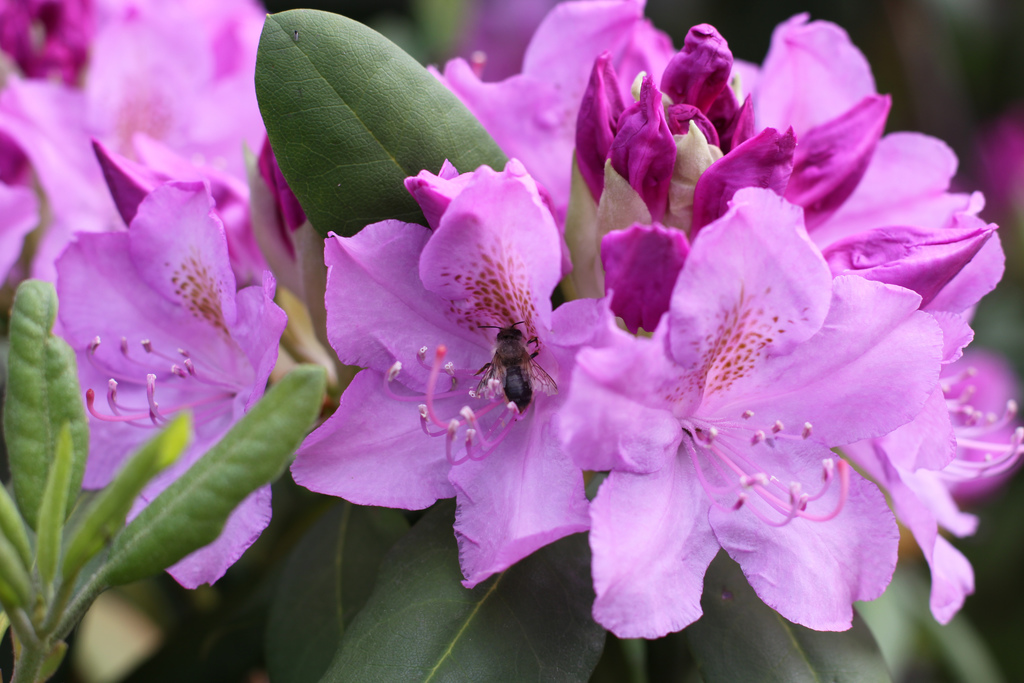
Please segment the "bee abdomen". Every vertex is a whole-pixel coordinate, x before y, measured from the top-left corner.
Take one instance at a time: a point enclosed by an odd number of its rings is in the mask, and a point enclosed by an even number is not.
[[[512,366],[507,369],[503,388],[506,398],[515,404],[520,412],[524,411],[530,403],[533,395],[532,386],[520,367],[516,366]]]

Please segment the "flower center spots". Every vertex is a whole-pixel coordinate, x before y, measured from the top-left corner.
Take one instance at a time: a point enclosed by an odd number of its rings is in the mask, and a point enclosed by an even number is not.
[[[118,150],[132,157],[132,138],[134,134],[140,132],[158,140],[164,139],[170,131],[172,122],[171,109],[161,93],[151,88],[145,83],[138,80],[129,88],[119,106],[116,118],[116,134]]]
[[[705,396],[728,391],[737,380],[746,376],[753,368],[755,363],[763,354],[765,348],[774,342],[777,335],[786,333],[786,322],[781,320],[762,303],[741,293],[739,302],[731,308],[719,312],[719,320],[716,330],[705,338],[705,351],[697,367],[705,369],[693,379],[703,384]]]
[[[478,244],[475,251],[480,257],[473,265],[460,264],[458,269],[445,269],[439,274],[442,279],[451,282],[463,295],[449,300],[449,313],[456,323],[468,329],[476,329],[481,325],[506,327],[517,321],[526,320],[526,337],[535,337],[537,332],[532,321],[536,316],[531,289],[527,277],[528,269],[517,250],[492,244],[489,250]]]
[[[192,254],[175,269],[171,279],[175,292],[181,299],[187,309],[197,318],[205,321],[226,335],[230,337],[221,308],[219,287],[205,263],[196,255]]]

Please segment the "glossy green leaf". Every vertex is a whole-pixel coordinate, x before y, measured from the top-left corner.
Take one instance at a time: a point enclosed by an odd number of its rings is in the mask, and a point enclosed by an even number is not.
[[[403,515],[395,510],[357,506],[341,501],[328,510],[303,537],[289,557],[271,608],[266,637],[267,670],[275,683],[315,683],[320,680],[335,654],[343,633],[369,597],[382,559],[395,542],[408,531],[409,526]]]
[[[77,374],[75,354],[67,343],[51,334],[57,311],[57,298],[52,284],[28,279],[17,290],[10,322],[10,349],[8,361],[8,380],[4,405],[4,430],[16,501],[26,522],[35,529],[59,429],[65,422],[70,426],[73,448],[70,490],[79,491],[88,450],[88,429]],[[76,498],[72,494],[67,501],[68,511]]]
[[[70,536],[63,563],[63,579],[68,580],[78,571],[123,527],[128,513],[134,501],[146,484],[161,470],[174,462],[185,449],[191,434],[191,417],[189,413],[182,413],[157,435],[145,443],[127,461],[108,486],[93,499]]]
[[[423,223],[422,213],[404,187],[404,179],[424,169],[437,173],[446,157],[461,171],[470,171],[485,163],[500,171],[507,159],[491,138],[459,100],[415,60],[376,31],[342,16],[311,10],[295,10],[267,16],[260,42],[256,70],[256,95],[280,167],[315,228],[324,236],[330,231],[350,236],[369,223],[391,218]]]
[[[454,504],[447,500],[428,512],[385,558],[374,591],[343,637],[340,650],[323,680],[327,682],[386,680],[395,682],[458,681],[586,681],[597,663],[605,640],[605,630],[593,621],[590,614],[594,595],[590,579],[589,548],[585,535],[577,534],[555,542],[469,591],[462,587],[456,542],[452,530]]]
[[[844,632],[819,632],[789,622],[761,601],[747,582],[738,564],[721,551],[708,569],[701,604],[704,616],[685,630],[705,683],[748,681],[791,683],[833,681],[874,683],[891,680],[880,651],[870,631],[859,616],[855,616],[852,629]]]
[[[278,383],[214,446],[142,511],[115,539],[104,571],[107,581],[113,585],[127,583],[156,573],[216,539],[232,510],[252,491],[274,480],[287,465],[320,411],[326,382],[323,368],[306,365],[297,367]]]
[[[55,577],[60,551],[64,521],[64,512],[67,508],[72,462],[72,448],[70,426],[65,423],[58,433],[55,456],[52,461],[40,508],[36,554],[38,570],[46,586],[50,585]]]

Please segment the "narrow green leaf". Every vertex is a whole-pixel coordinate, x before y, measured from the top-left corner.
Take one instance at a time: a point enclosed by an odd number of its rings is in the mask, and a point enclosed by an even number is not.
[[[58,641],[47,655],[45,660],[40,668],[38,680],[43,681],[47,680],[54,675],[64,659],[68,648],[66,642],[62,641]]]
[[[344,635],[340,649],[323,682],[384,680],[393,681],[586,681],[597,663],[605,640],[605,631],[590,618],[594,595],[591,583],[587,538],[581,534],[568,537],[542,549],[471,590],[461,587],[457,545],[452,530],[454,504],[447,500],[428,512],[385,558],[372,595]]]
[[[252,491],[274,480],[286,466],[320,411],[326,382],[324,370],[318,366],[306,365],[297,367],[278,383],[207,453],[142,511],[115,539],[104,572],[111,585],[127,583],[156,573],[216,539],[231,511]]]
[[[146,484],[160,471],[176,460],[185,449],[191,434],[191,417],[189,413],[182,413],[157,435],[145,443],[125,464],[118,472],[111,483],[92,501],[72,534],[65,553],[62,572],[64,580],[68,580],[75,574],[123,527],[128,513],[134,501]]]
[[[869,629],[856,614],[851,630],[843,632],[819,632],[789,622],[761,601],[747,582],[738,565],[722,551],[708,568],[701,604],[704,613],[702,618],[685,630],[705,683],[749,681],[790,683],[832,681],[848,683],[890,681],[890,676],[878,647]]]
[[[330,231],[350,236],[367,224],[390,218],[423,223],[422,213],[404,187],[404,179],[426,169],[436,173],[446,158],[464,172],[485,164],[499,170],[505,166],[505,156],[475,118],[435,77],[392,42],[364,25],[341,16],[312,10],[294,10],[267,16],[259,46],[255,76],[258,101],[278,163],[314,226],[324,237]]]
[[[279,582],[267,625],[266,650],[268,672],[274,683],[315,683],[320,680],[335,654],[344,631],[365,603],[373,587],[381,560],[396,541],[408,531],[409,526],[403,515],[395,510],[357,506],[341,501],[328,510],[303,537],[290,555]]]
[[[55,456],[51,464],[40,508],[36,554],[38,568],[45,585],[49,586],[53,582],[59,560],[65,513],[70,484],[73,452],[70,427],[66,422],[58,433]]]
[[[69,511],[80,487],[88,450],[88,429],[79,385],[74,351],[61,339],[50,334],[57,312],[56,292],[50,283],[29,280],[22,283],[17,290],[10,322],[10,348],[3,422],[15,497],[25,521],[35,529],[59,429],[65,423],[70,425],[72,445],[71,493],[67,501]]]
[[[5,607],[10,608],[28,605],[31,599],[31,586],[27,568],[22,563],[14,546],[5,538],[0,535],[0,598],[3,602]]]
[[[0,533],[8,539],[17,551],[25,566],[30,566],[32,562],[32,554],[24,521],[13,500],[5,487],[0,484]]]

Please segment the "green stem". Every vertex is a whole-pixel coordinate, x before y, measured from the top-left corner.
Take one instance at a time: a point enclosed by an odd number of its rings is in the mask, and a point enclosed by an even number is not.
[[[108,586],[106,582],[105,567],[90,576],[84,585],[74,595],[70,603],[63,612],[51,634],[54,642],[65,639],[70,632],[78,623],[99,594],[103,592]]]
[[[41,642],[37,639],[27,618],[21,611],[17,609],[17,620],[14,614],[10,614],[12,625],[21,624],[14,629],[16,634],[21,642],[20,655],[15,662],[11,683],[36,683],[46,656],[46,650]],[[22,636],[27,627],[30,638],[26,639]]]

